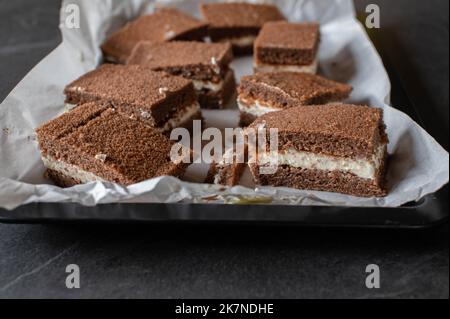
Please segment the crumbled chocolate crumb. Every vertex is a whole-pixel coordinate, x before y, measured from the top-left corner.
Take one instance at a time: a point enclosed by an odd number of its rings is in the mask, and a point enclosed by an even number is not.
[[[176,34],[173,30],[169,30],[171,31],[166,31],[165,35],[164,36],[166,40],[172,39]]]
[[[164,95],[168,92],[169,92],[169,88],[165,87],[161,87],[160,89],[159,87],[159,94]]]
[[[101,162],[105,162],[107,158],[107,155],[105,154],[97,154],[96,156],[95,154],[95,159],[101,161]]]
[[[142,110],[141,111],[141,117],[145,119],[149,119],[151,118],[151,114],[149,112]]]
[[[210,195],[212,196],[207,196],[202,198],[203,200],[208,201],[216,201],[220,198],[219,197],[218,195]]]
[[[37,141],[37,137],[34,133],[34,135],[27,136],[27,141],[30,142],[35,142]]]

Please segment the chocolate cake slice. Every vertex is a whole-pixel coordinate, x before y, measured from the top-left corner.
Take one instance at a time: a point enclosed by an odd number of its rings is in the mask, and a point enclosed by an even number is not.
[[[201,9],[202,14],[209,25],[209,36],[213,42],[228,42],[232,44],[235,55],[251,54],[253,51],[253,45],[255,40],[264,24],[270,21],[286,20],[276,6],[263,4],[235,3],[212,3],[210,4],[202,4]]]
[[[265,24],[255,42],[255,55],[254,60],[256,72],[271,72],[284,71],[297,72],[316,73],[318,66],[317,56],[320,39],[320,26],[316,23],[303,23],[299,24],[284,22],[271,22]]]
[[[250,167],[256,183],[260,185],[281,186],[302,189],[335,192],[363,197],[381,197],[387,194],[384,187],[388,140],[383,121],[383,111],[379,109],[355,105],[335,104],[318,106],[301,106],[264,115],[256,120],[248,129],[266,128],[266,140],[269,141],[269,132],[272,127],[278,129],[278,150],[274,151],[269,147],[265,147],[266,151],[253,151],[256,147],[249,145],[250,161]],[[262,174],[260,169],[272,167],[273,174]]]
[[[226,151],[221,161],[217,162],[213,162],[210,167],[205,183],[212,184],[228,186],[232,187],[238,185],[246,167],[247,167],[248,163],[246,149],[244,149],[244,154],[239,154],[233,149],[229,149],[231,150]]]
[[[76,105],[99,100],[110,102],[119,111],[157,128],[162,132],[168,132],[177,127],[191,127],[193,119],[201,119],[201,111],[192,82],[181,77],[173,76],[163,72],[155,72],[148,68],[135,65],[118,65],[106,64],[93,71],[88,73],[67,86],[65,90],[66,98],[66,103]]]
[[[96,181],[106,181],[126,185],[138,183],[155,177],[168,175],[179,177],[183,175],[188,164],[171,162],[170,153],[173,143],[157,130],[139,121],[123,115],[106,102],[94,102],[79,106],[37,129],[37,136],[44,165],[48,168],[46,175],[61,187],[69,187],[74,185]]]
[[[264,114],[289,108],[301,105],[323,104],[341,101],[349,97],[352,90],[351,86],[333,81],[313,74],[289,72],[279,72],[275,73],[261,73],[251,76],[246,76],[241,79],[241,83],[238,89],[238,103],[241,113],[241,125],[246,126],[250,124],[258,117]]]
[[[102,46],[103,53],[106,61],[116,63],[124,63],[131,53],[136,44],[141,41],[162,42],[177,40],[202,41],[207,35],[207,24],[173,8],[162,8],[152,14],[140,17],[136,20],[127,24],[108,38]]]
[[[164,71],[171,74],[183,77],[192,81],[198,94],[201,107],[211,109],[222,108],[236,92],[236,86],[234,72],[229,66],[233,59],[233,53],[230,45],[225,43],[221,44],[215,43],[185,42],[174,41],[174,42],[161,43],[141,42],[136,46],[127,63],[131,65],[135,64],[144,66],[156,71]]]

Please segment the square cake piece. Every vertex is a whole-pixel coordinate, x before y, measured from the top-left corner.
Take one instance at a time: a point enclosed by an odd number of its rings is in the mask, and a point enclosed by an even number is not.
[[[187,165],[181,162],[173,163],[170,158],[170,153],[173,143],[157,130],[139,121],[125,116],[113,108],[108,102],[94,102],[79,106],[37,129],[37,135],[42,158],[47,170],[46,175],[61,187],[69,187],[74,185],[96,181],[104,181],[127,185],[138,183],[155,177],[168,175],[179,177],[183,175]]]
[[[161,43],[141,42],[135,48],[127,63],[131,65],[134,64],[145,66],[155,71],[164,71],[171,74],[183,77],[192,81],[198,94],[201,107],[209,109],[215,109],[222,108],[236,92],[236,86],[234,72],[229,66],[233,59],[233,53],[230,45],[226,43],[221,44],[217,43],[183,42],[174,41],[174,42]]]
[[[296,72],[317,73],[318,61],[317,56],[320,39],[320,26],[316,23],[305,23],[297,24],[285,22],[272,22],[264,25],[264,26],[255,42],[255,55],[254,60],[256,72],[270,72],[285,71]]]
[[[270,112],[278,111],[296,106],[313,104],[318,105],[341,101],[349,97],[352,91],[352,87],[348,85],[336,82],[316,75],[304,73],[284,72],[277,72],[275,73],[261,73],[251,76],[246,76],[241,79],[241,83],[238,89],[238,103],[241,113],[241,125],[245,127],[250,124],[258,117]]]
[[[202,4],[201,9],[202,14],[209,25],[209,36],[213,42],[228,42],[233,45],[233,49],[236,55],[251,54],[253,50],[253,45],[255,40],[264,24],[270,21],[274,21],[285,20],[285,18],[276,6],[263,4],[235,3],[212,3],[210,4]]]
[[[175,9],[169,8],[162,8],[152,14],[141,17],[127,24],[109,37],[102,46],[103,53],[106,61],[116,63],[124,63],[131,53],[136,44],[141,41],[162,42],[178,40],[202,41],[207,35],[207,24]]]
[[[301,189],[335,192],[362,197],[381,197],[386,195],[385,184],[385,175],[388,141],[383,120],[383,111],[379,109],[355,105],[335,104],[318,106],[301,106],[277,112],[267,114],[257,119],[249,128],[255,130],[262,127],[266,128],[266,141],[270,139],[269,132],[272,127],[278,129],[278,150],[274,151],[267,147],[265,152],[253,151],[256,147],[249,145],[250,167],[256,184],[261,185],[280,186]],[[265,168],[265,172],[273,172],[273,174],[261,174],[261,168]]]
[[[157,128],[162,132],[167,133],[177,127],[191,128],[193,119],[201,119],[201,110],[197,100],[197,96],[192,82],[181,77],[173,76],[163,72],[155,72],[148,68],[135,65],[118,65],[106,64],[93,71],[88,73],[67,86],[65,90],[66,98],[66,103],[76,105],[99,100],[110,102],[119,111]]]

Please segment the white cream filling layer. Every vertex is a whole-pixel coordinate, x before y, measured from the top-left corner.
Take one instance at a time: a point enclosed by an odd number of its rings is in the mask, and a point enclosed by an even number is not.
[[[228,38],[220,40],[220,42],[228,42],[235,46],[244,47],[248,46],[253,45],[254,41],[256,40],[256,36],[250,35],[248,36],[246,36],[234,38]]]
[[[258,165],[264,166],[267,165],[286,165],[297,168],[301,168],[315,170],[349,172],[363,179],[369,179],[374,180],[378,171],[382,164],[385,155],[386,145],[382,144],[376,151],[371,160],[363,159],[355,159],[331,156],[300,151],[293,149],[291,149],[284,153],[274,152],[259,154],[258,159]]]
[[[256,72],[262,73],[281,72],[288,72],[305,73],[316,74],[318,69],[318,58],[316,57],[312,64],[308,65],[283,65],[267,64],[259,63],[255,62],[255,68]]]
[[[241,112],[250,114],[254,116],[259,117],[265,114],[272,112],[280,111],[282,109],[263,106],[260,101],[256,100],[253,102],[246,101],[246,100],[240,97],[239,99],[238,97],[238,105]]]
[[[86,183],[98,181],[105,182],[105,180],[98,176],[90,172],[84,170],[77,166],[66,163],[62,161],[59,161],[50,157],[43,156],[42,159],[45,166],[50,169],[60,173],[66,176],[74,179],[79,181],[84,184]]]
[[[232,70],[228,70],[224,77],[220,82],[216,83],[210,82],[212,81],[190,80],[194,83],[194,87],[197,91],[208,90],[217,93],[223,90],[226,82],[227,84],[230,80],[230,78],[234,77],[234,72],[233,74]],[[218,73],[219,75],[220,73],[220,68]]]
[[[75,104],[65,103],[64,108],[64,112],[68,112],[75,108],[77,105]]]
[[[213,183],[216,185],[220,184],[221,179],[220,176],[220,171],[213,176],[215,177],[214,178]],[[219,169],[220,170],[220,167]]]
[[[176,115],[167,121],[161,130],[164,132],[166,132],[180,126],[185,123],[189,120],[196,114],[201,110],[200,106],[198,102],[194,102],[192,105],[186,108],[181,112],[177,113]]]
[[[105,61],[112,63],[116,63],[118,64],[120,62],[118,58],[115,57],[110,55],[107,55],[104,57]]]
[[[215,92],[218,92],[222,90],[224,85],[224,81],[223,80],[217,83],[215,83],[208,81],[192,80],[194,87],[197,91],[208,90]]]

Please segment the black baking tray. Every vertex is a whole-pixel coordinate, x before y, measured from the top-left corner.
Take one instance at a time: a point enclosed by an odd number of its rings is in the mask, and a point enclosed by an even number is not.
[[[449,213],[449,190],[446,186],[436,193],[425,197],[419,202],[408,204],[398,208],[331,207],[327,206],[249,205],[186,204],[135,204],[123,203],[98,205],[94,207],[88,207],[72,203],[36,203],[22,206],[10,211],[5,210],[0,208],[0,222],[7,223],[74,223],[78,222],[101,223],[199,223],[275,224],[301,226],[393,228],[428,228],[447,222]],[[384,56],[384,62],[391,79],[393,105],[402,106],[401,110],[407,113],[416,121],[426,129],[427,123],[423,122],[421,113],[428,110],[415,105],[408,95],[395,69],[394,64],[402,63],[401,59],[390,59]]]
[[[240,205],[192,204],[105,204],[92,207],[85,207],[79,204],[67,203],[39,203],[22,206],[13,211],[0,211],[0,222],[19,223],[70,222],[84,222],[133,223],[165,223],[169,222],[196,223],[228,223],[251,224],[276,224],[314,226],[369,227],[398,228],[425,228],[442,224],[448,220],[448,189],[447,187],[437,193],[426,197],[418,203],[406,205],[400,208],[369,208],[347,207],[308,206]]]
[[[237,205],[199,204],[132,204],[128,203],[104,204],[93,207],[88,207],[72,203],[38,203],[21,206],[12,211],[0,209],[0,222],[9,223],[46,223],[55,222],[125,223],[211,223],[268,224],[277,224],[299,226],[325,226],[381,228],[426,228],[442,224],[448,221],[449,210],[448,203],[448,185],[434,194],[424,197],[420,202],[408,204],[398,208],[333,207],[325,206]],[[390,70],[391,80],[395,88],[396,100],[409,100],[404,92],[400,83],[396,82],[397,78]],[[420,114],[414,114],[416,109],[412,107],[406,111],[420,122]],[[411,106],[411,103],[401,105]]]

